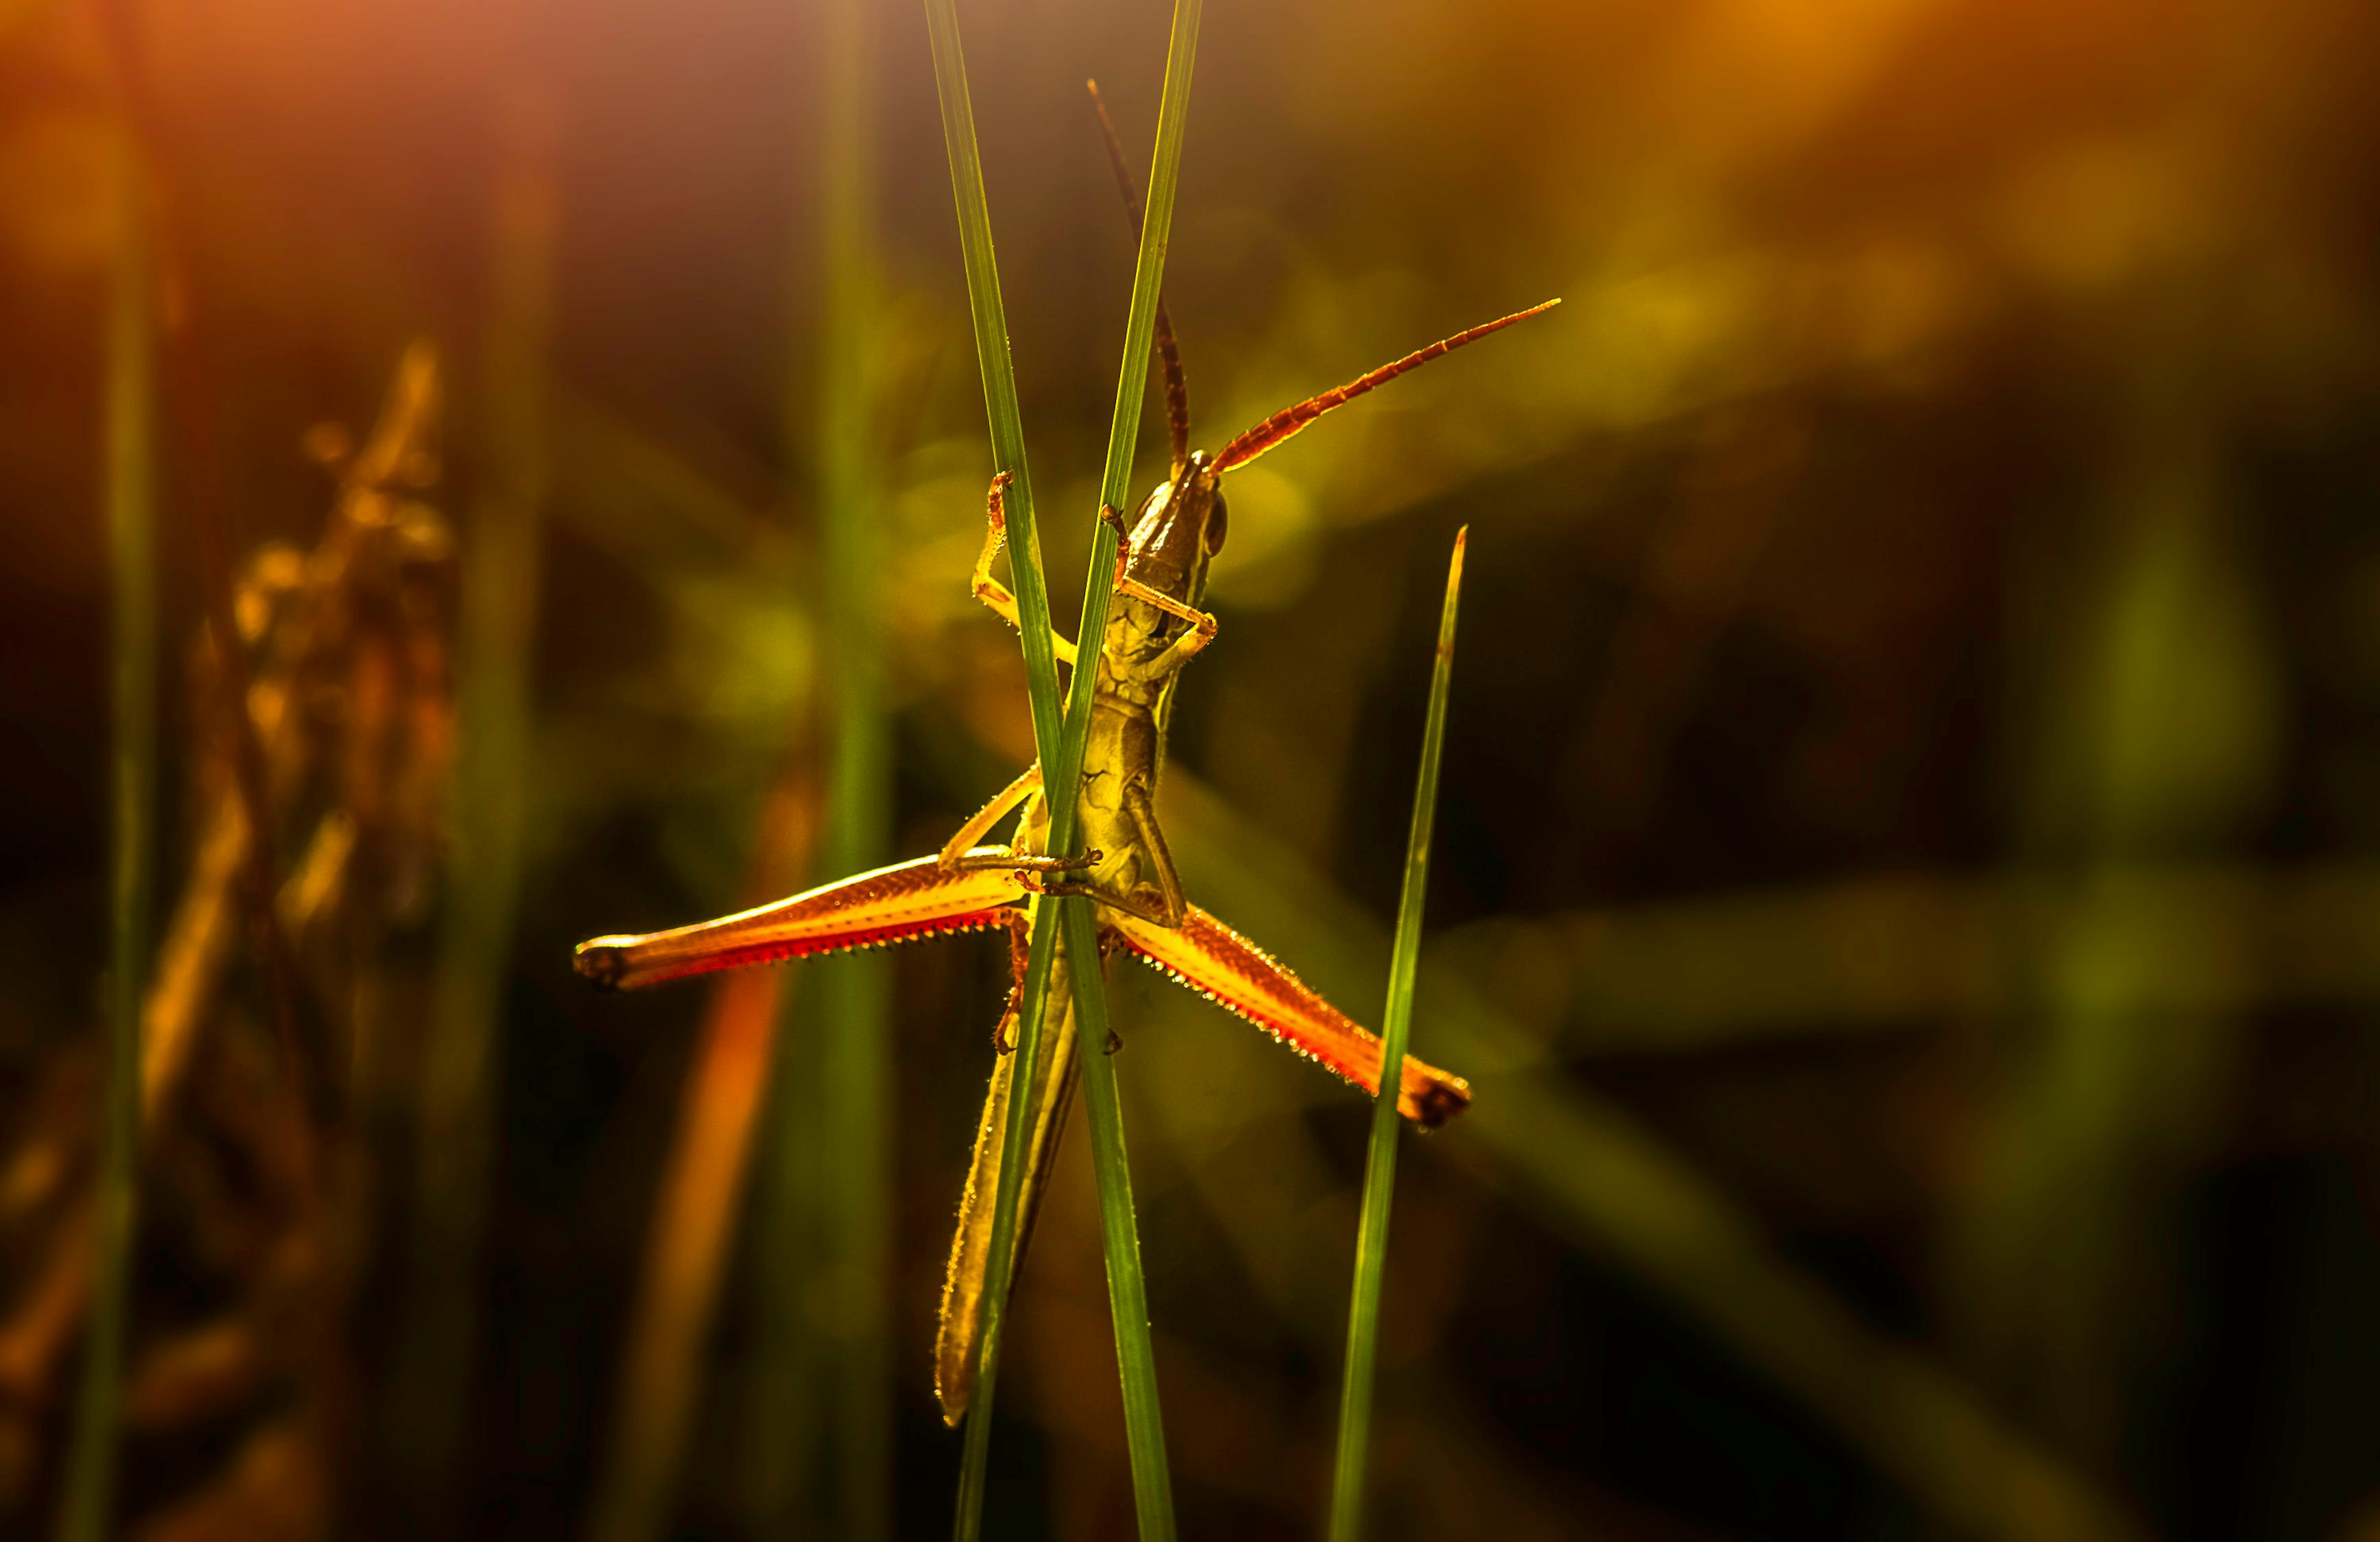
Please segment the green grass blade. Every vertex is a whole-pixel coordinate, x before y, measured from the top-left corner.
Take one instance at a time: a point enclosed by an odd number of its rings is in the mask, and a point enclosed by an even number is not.
[[[1099,1185],[1111,1318],[1114,1330],[1139,1536],[1146,1542],[1159,1542],[1175,1536],[1171,1486],[1117,1082],[1113,1058],[1105,1049],[1110,1034],[1103,991],[1094,969],[1069,972],[1091,977],[1087,989],[1077,980],[1075,998],[1094,1165]],[[1063,905],[1064,941],[1070,957],[1097,959],[1096,925],[1087,902],[1076,900]]]
[[[1363,1485],[1367,1458],[1389,1219],[1394,1182],[1399,1119],[1395,1079],[1384,1071],[1375,1107],[1360,1222],[1334,1472],[1330,1535],[1333,1542],[1355,1542],[1363,1527]],[[1383,1068],[1400,1066],[1407,1050],[1439,766],[1445,728],[1466,530],[1458,532],[1450,566],[1438,642],[1392,954],[1383,1029]]]
[[[926,0],[925,6],[996,470],[1010,477],[1006,499],[1008,534],[1036,747],[1045,768],[1055,764],[1059,712],[1049,607],[983,177],[953,0]],[[965,1428],[954,1529],[958,1542],[974,1542],[980,1534],[990,1425],[1025,1162],[1003,1160],[995,1190],[990,1250],[995,1276],[983,1292],[976,1382]],[[1014,1049],[1022,1065],[1037,1064],[1055,937],[1055,907],[1037,905]],[[1030,1098],[1013,1098],[1003,1151],[1024,1151]]]
[[[953,0],[927,0],[926,8],[997,468],[1008,472],[1010,539],[1036,740],[1046,773],[1052,852],[1072,853],[1076,840],[1075,807],[1096,672],[1077,671],[1060,733],[1047,597],[985,195]],[[1121,508],[1127,495],[1132,445],[1145,389],[1156,305],[1172,212],[1200,7],[1199,0],[1179,0],[1169,46],[1167,83],[1101,494],[1103,504]],[[955,1535],[965,1542],[979,1536],[990,1426],[1024,1163],[1007,1161],[995,1191],[991,1246],[999,1278],[984,1293],[978,1370],[962,1469]],[[1117,1317],[1128,1410],[1138,1410],[1128,1430],[1144,1536],[1171,1536],[1172,1519],[1144,1305]],[[1121,1236],[1110,1227],[1111,1289],[1137,1304],[1142,1294],[1121,1128],[1112,1097],[1111,1066],[1093,1074],[1111,1083],[1092,1097],[1107,1100],[1106,1137],[1096,1135],[1104,1218],[1125,1227]],[[1037,905],[1014,1052],[1035,1064],[1061,911],[1085,901]],[[1097,524],[1078,638],[1090,650],[1103,633],[1117,542],[1111,528]],[[1085,1026],[1106,1023],[1097,970],[1069,970]],[[1023,1150],[1030,1099],[1013,1099],[1004,1150]]]
[[[995,471],[1010,476],[1005,509],[1037,751],[1046,766],[1053,764],[1059,724],[1055,658],[1050,640],[1049,603],[1033,497],[981,164],[953,0],[926,0],[925,9],[958,220],[973,326],[987,408]]]
[[[128,138],[119,154],[118,230],[106,325],[103,486],[112,570],[111,930],[108,1054],[90,1323],[57,1533],[67,1542],[96,1542],[110,1533],[130,1258],[136,1232],[141,1025],[154,868],[157,737],[155,516],[155,277],[143,172]]]
[[[1172,1500],[1116,1075],[1105,1048],[1110,1038],[1101,977],[1093,966],[1070,969],[1080,1041],[1087,1047],[1083,1073],[1092,1134],[1094,1169],[1100,1197],[1105,1257],[1139,1534],[1144,1542],[1174,1536]],[[1122,363],[1101,481],[1102,505],[1124,510],[1170,235],[1202,5],[1200,0],[1177,0]],[[1070,855],[1077,848],[1072,819],[1094,696],[1096,671],[1082,668],[1072,677],[1053,801],[1052,847]],[[1097,528],[1078,636],[1087,650],[1105,631],[1117,537],[1104,521]],[[1099,957],[1090,901],[1070,897],[1060,904],[1070,955],[1087,960]]]

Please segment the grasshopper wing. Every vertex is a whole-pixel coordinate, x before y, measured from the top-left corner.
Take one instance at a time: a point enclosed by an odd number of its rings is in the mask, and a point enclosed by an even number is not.
[[[1348,1017],[1249,941],[1196,905],[1189,906],[1182,927],[1169,928],[1116,911],[1106,912],[1102,920],[1143,960],[1370,1092],[1378,1089],[1382,1052],[1381,1040]],[[1466,1081],[1407,1056],[1402,1066],[1399,1088],[1399,1112],[1423,1128],[1435,1128],[1463,1111],[1471,1099]]]
[[[651,934],[600,937],[578,945],[574,962],[578,974],[603,988],[634,990],[682,977],[818,953],[874,946],[1004,925],[1011,906],[1027,892],[1016,873],[1002,868],[944,870],[932,856],[854,876],[753,910]],[[992,848],[979,848],[969,856],[992,855]]]

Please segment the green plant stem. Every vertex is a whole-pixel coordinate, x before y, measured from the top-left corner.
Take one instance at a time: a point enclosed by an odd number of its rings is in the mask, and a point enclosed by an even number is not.
[[[1077,841],[1075,807],[1097,671],[1076,670],[1060,732],[1048,606],[984,188],[953,0],[927,0],[927,13],[997,469],[1010,473],[1007,511],[1032,714],[1050,818],[1050,851],[1071,856]],[[1119,508],[1125,501],[1174,194],[1200,8],[1199,0],[1178,0],[1169,48],[1167,82],[1102,485],[1102,504]],[[977,1378],[966,1430],[955,1531],[962,1542],[979,1536],[991,1405],[1014,1251],[1015,1225],[1025,1162],[1013,1157],[1000,1165],[990,1242],[993,1279],[984,1292]],[[1145,1305],[1116,1318],[1128,1412],[1140,1411],[1128,1435],[1144,1537],[1172,1535]],[[1137,1303],[1143,1298],[1119,1118],[1107,1121],[1112,1139],[1097,1141],[1104,1220],[1128,1229],[1108,1242],[1111,1293]],[[1087,902],[1037,905],[1015,1048],[1023,1065],[1036,1065],[1060,911]],[[1111,526],[1096,524],[1078,637],[1087,659],[1104,632],[1118,540]],[[1096,968],[1070,969],[1083,1028],[1106,1020]],[[1030,1098],[1012,1099],[1002,1151],[1024,1152]],[[1097,959],[1095,946],[1077,956]]]
[[[1172,1500],[1121,1109],[1100,976],[1091,901],[1077,897],[1059,902],[1069,953],[1085,964],[1070,970],[1092,1136],[1094,1170],[1100,1197],[1104,1250],[1139,1535],[1145,1542],[1174,1536]],[[1101,505],[1122,511],[1125,506],[1170,233],[1201,11],[1201,0],[1177,0],[1124,344],[1101,481]],[[1074,672],[1064,723],[1062,807],[1071,816],[1096,692],[1096,670],[1086,666]],[[1104,634],[1117,538],[1111,525],[1099,525],[1078,637],[1087,661]],[[1053,848],[1073,856],[1077,844],[1070,822],[1052,828]]]
[[[1093,968],[1068,971],[1076,981],[1074,993],[1095,1170],[1100,1203],[1108,1284],[1140,1538],[1147,1542],[1175,1536],[1171,1486],[1118,1087],[1103,991]],[[1071,958],[1098,959],[1095,919],[1086,901],[1065,903],[1062,921],[1066,950]],[[1080,980],[1085,974],[1092,977],[1087,989]]]
[[[91,1316],[57,1533],[65,1542],[96,1542],[110,1531],[126,1331],[128,1280],[136,1232],[141,1028],[154,868],[157,731],[155,518],[155,279],[145,176],[128,135],[119,152],[118,228],[104,336],[106,379],[103,476],[114,593],[111,624],[111,934],[107,1062]]]
[[[1005,511],[1036,751],[1046,769],[1057,763],[1059,712],[1048,599],[981,166],[953,0],[927,0],[925,6],[995,467],[1008,477]],[[990,1423],[1024,1168],[1029,1097],[1012,1098],[994,1200],[990,1281],[983,1293],[976,1378],[965,1429],[954,1530],[958,1542],[974,1542],[980,1533]],[[1020,1066],[1038,1065],[1056,918],[1054,906],[1037,904],[1014,1048]]]
[[[972,322],[985,395],[995,472],[1008,475],[1005,512],[1036,748],[1045,766],[1053,765],[1059,733],[1056,662],[1050,637],[1050,616],[1032,491],[981,164],[953,0],[926,0],[925,8],[958,221]]]
[[[1364,1493],[1390,1214],[1394,1183],[1399,1127],[1397,1068],[1402,1066],[1408,1044],[1439,774],[1446,721],[1466,530],[1458,532],[1451,562],[1438,639],[1384,1012],[1382,1076],[1376,1097],[1360,1223],[1336,1452],[1330,1534],[1332,1542],[1354,1542],[1363,1533]]]

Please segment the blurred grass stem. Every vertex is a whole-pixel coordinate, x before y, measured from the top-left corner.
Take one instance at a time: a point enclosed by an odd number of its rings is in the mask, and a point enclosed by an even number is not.
[[[109,1037],[91,1317],[57,1531],[64,1542],[96,1542],[110,1533],[126,1335],[128,1280],[136,1232],[142,1005],[154,876],[157,770],[155,359],[157,328],[156,285],[147,181],[129,134],[118,142],[116,237],[104,332],[103,492],[112,571],[110,976],[107,1006]]]
[[[1333,1542],[1354,1542],[1363,1533],[1364,1494],[1388,1235],[1400,1123],[1394,1078],[1384,1073],[1375,1104],[1359,1228],[1335,1461],[1330,1536]],[[1390,964],[1383,1030],[1383,1066],[1401,1066],[1408,1047],[1439,765],[1442,752],[1467,528],[1458,532],[1451,557],[1435,653],[1429,698]]]
[[[611,1454],[595,1499],[591,1534],[598,1542],[640,1542],[664,1534],[681,1468],[686,1431],[696,1406],[724,1260],[732,1246],[783,997],[795,976],[793,971],[757,969],[723,974],[710,990],[695,1059],[681,1096],[677,1128],[646,1247],[645,1266],[615,1400]],[[809,865],[814,799],[806,748],[797,748],[760,815],[747,894],[758,903],[793,890]]]
[[[876,952],[818,959],[815,995],[781,1007],[771,1106],[771,1181],[761,1191],[770,1205],[760,1230],[760,1414],[754,1455],[796,1489],[761,1497],[787,1524],[863,1542],[889,1536],[892,1520],[890,1332],[892,1184],[888,1090],[892,1078],[888,961]],[[889,860],[892,754],[884,707],[880,530],[885,507],[874,359],[881,346],[874,226],[870,19],[864,0],[830,0],[823,16],[820,334],[815,410],[789,402],[788,443],[814,440],[822,575],[820,603],[830,764],[822,856],[826,874],[862,872]]]
[[[526,91],[505,103],[493,204],[492,298],[481,369],[487,479],[465,545],[458,665],[458,764],[451,808],[459,844],[443,922],[420,1085],[419,1229],[413,1242],[412,1342],[398,1414],[400,1459],[423,1515],[443,1519],[469,1411],[468,1389],[476,1332],[480,1246],[490,1184],[501,1026],[521,877],[532,750],[530,675],[538,612],[540,523],[549,472],[547,388],[556,218],[551,162],[555,129],[550,100]]]

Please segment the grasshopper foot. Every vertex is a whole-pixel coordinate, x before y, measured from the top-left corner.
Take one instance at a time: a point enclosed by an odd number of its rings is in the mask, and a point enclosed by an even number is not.
[[[601,990],[615,990],[626,971],[626,958],[614,939],[597,939],[579,945],[574,956],[574,970]]]
[[[1013,866],[1019,875],[1030,874],[1044,875],[1078,871],[1092,868],[1103,859],[1103,852],[1094,849],[1074,857],[1038,856],[1019,856],[1009,859],[1001,865]]]
[[[1115,587],[1122,588],[1128,571],[1131,545],[1130,532],[1122,514],[1111,505],[1102,504],[1099,515],[1099,522],[1113,530],[1118,541],[1112,582]]]
[[[1042,895],[1079,895],[1096,897],[1096,891],[1089,885],[1079,882],[1056,880],[1053,875],[1087,870],[1104,860],[1104,853],[1095,849],[1071,858],[1049,857],[1018,858],[1015,867],[1015,876],[1028,892]]]

